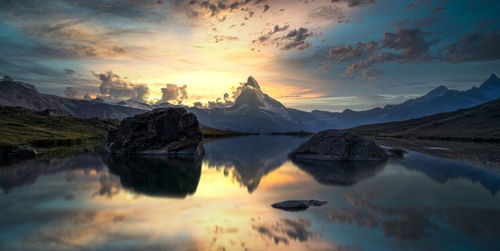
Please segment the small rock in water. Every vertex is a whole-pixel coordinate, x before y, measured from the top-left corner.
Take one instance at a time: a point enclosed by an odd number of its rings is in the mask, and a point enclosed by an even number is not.
[[[277,203],[270,205],[274,208],[281,209],[287,211],[302,211],[307,209],[311,206],[321,206],[327,203],[326,201],[308,200],[288,200],[290,201],[285,201]]]
[[[37,152],[33,149],[29,147],[21,145],[22,146],[18,146],[13,150],[9,153],[8,152],[8,157],[13,159],[28,158],[33,158],[36,156]]]

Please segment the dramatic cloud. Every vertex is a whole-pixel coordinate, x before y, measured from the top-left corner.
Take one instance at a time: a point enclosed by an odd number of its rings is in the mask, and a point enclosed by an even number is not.
[[[215,41],[215,43],[218,43],[225,40],[228,41],[233,41],[238,40],[238,37],[234,36],[226,36],[220,35],[216,35],[213,37]]]
[[[71,98],[75,98],[76,94],[77,96],[77,91],[72,87],[68,87],[65,89],[65,93],[66,97]]]
[[[179,86],[176,84],[166,84],[166,87],[161,89],[162,93],[162,97],[160,101],[161,102],[177,101],[181,101],[188,98],[187,87],[187,85]]]
[[[342,46],[338,46],[330,49],[327,58],[334,59],[340,63],[361,58],[365,59],[348,65],[344,75],[352,75],[358,72],[362,72],[360,79],[376,80],[378,76],[382,75],[382,72],[371,68],[376,64],[384,62],[394,62],[402,64],[419,63],[425,63],[435,61],[441,61],[455,64],[456,63],[476,61],[492,61],[500,59],[500,47],[497,45],[500,40],[500,32],[489,32],[485,33],[475,32],[463,35],[460,41],[448,44],[440,47],[437,53],[431,53],[430,48],[438,43],[438,39],[427,39],[431,34],[418,29],[406,29],[400,28],[395,33],[385,32],[381,41],[372,41],[364,43],[358,42],[354,48],[350,45]],[[325,63],[317,72],[323,72],[331,65]]]
[[[175,8],[183,10],[187,13],[189,17],[196,18],[201,14],[205,14],[213,17],[217,17],[223,13],[231,12],[236,11],[245,11],[253,14],[248,15],[251,17],[254,13],[248,8],[250,7],[259,5],[263,6],[264,12],[270,7],[268,3],[264,4],[264,1],[260,0],[240,0],[242,1],[234,0],[192,0],[188,1],[184,0],[175,0],[174,3]]]
[[[374,41],[365,43],[358,42],[354,48],[350,45],[336,47],[329,50],[328,58],[336,58],[337,62],[341,63],[351,59],[360,58],[367,55],[371,54],[379,49],[379,43]]]
[[[65,68],[64,70],[64,74],[65,73],[68,75],[72,75],[76,73],[77,72],[71,69]]]
[[[284,43],[281,47],[282,50],[287,50],[295,48],[295,49],[300,50],[304,50],[308,48],[312,45],[310,41],[305,40],[313,35],[314,34],[305,28],[299,28],[297,31],[297,29],[289,32],[287,35],[281,38],[282,43]]]
[[[149,94],[149,89],[146,85],[142,84],[137,84],[130,82],[127,78],[123,78],[111,71],[103,73],[99,73],[91,72],[101,83],[99,89],[100,93],[113,99],[120,100],[128,100],[130,99],[142,102],[146,100]]]
[[[383,72],[375,69],[365,69],[361,70],[361,79],[368,80],[371,82],[375,81],[380,78],[379,77],[383,75]]]
[[[214,101],[210,101],[207,103],[207,107],[210,109],[217,108],[224,108],[232,106],[234,103],[230,98],[228,93],[223,94],[223,98],[218,98]]]
[[[252,41],[252,43],[254,43],[258,42],[263,43],[267,41],[271,36],[278,32],[281,32],[286,30],[290,27],[287,25],[280,27],[279,25],[275,25],[273,29],[274,30],[272,30],[261,36],[257,39]]]
[[[356,7],[368,4],[372,4],[376,2],[375,0],[331,0],[332,3],[344,3],[348,5],[350,7]]]
[[[440,50],[440,58],[445,61],[452,63],[458,63],[470,61],[491,61],[500,59],[500,32],[491,32],[484,34],[477,32],[467,34],[463,35],[460,41],[443,46]]]
[[[313,10],[310,15],[314,18],[318,19],[331,20],[337,20],[337,22],[342,22],[345,17],[341,9],[337,6],[322,6],[318,8]]]
[[[442,11],[446,9],[446,7],[438,7],[434,9],[430,12],[432,14]]]
[[[404,29],[400,28],[395,32],[385,32],[381,41],[371,41],[366,43],[358,42],[355,48],[349,45],[331,48],[327,58],[334,58],[338,62],[344,62],[354,59],[368,57],[367,59],[354,63],[348,66],[344,74],[351,75],[361,71],[363,79],[373,79],[375,75],[379,76],[382,72],[369,69],[375,64],[381,62],[413,63],[420,62],[427,62],[433,59],[429,54],[429,48],[438,42],[436,39],[426,39],[431,34],[428,32],[424,32],[419,29]]]

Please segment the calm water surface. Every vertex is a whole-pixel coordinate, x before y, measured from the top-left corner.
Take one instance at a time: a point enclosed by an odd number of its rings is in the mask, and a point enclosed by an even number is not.
[[[412,152],[402,160],[392,160],[384,164],[370,163],[327,166],[308,163],[294,163],[287,159],[287,154],[307,139],[287,136],[248,136],[205,143],[206,154],[202,161],[159,158],[132,158],[124,159],[93,155],[83,155],[60,159],[38,160],[19,163],[0,170],[0,250],[71,250],[75,249],[108,250],[261,250],[265,249],[310,250],[500,250],[500,175],[496,172],[463,162]],[[291,199],[315,199],[328,201],[328,205],[299,212],[289,212],[273,209],[269,204]]]

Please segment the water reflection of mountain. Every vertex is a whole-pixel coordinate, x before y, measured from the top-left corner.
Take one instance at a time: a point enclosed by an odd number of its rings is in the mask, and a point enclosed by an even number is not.
[[[500,190],[500,174],[490,170],[479,168],[467,163],[428,155],[414,152],[412,152],[405,156],[405,160],[400,161],[402,165],[409,169],[418,171],[423,173],[432,179],[443,184],[452,179],[464,178],[474,182],[478,182],[487,189],[494,195]]]
[[[162,156],[121,156],[103,155],[101,158],[111,172],[119,176],[122,187],[132,190],[135,192],[152,196],[171,197],[183,198],[187,196],[195,193],[201,176],[201,160],[197,160]]]
[[[292,160],[295,165],[305,172],[313,176],[319,183],[327,185],[350,186],[356,184],[362,180],[374,177],[378,173],[383,170],[385,166],[385,162],[377,161],[326,161],[304,160]]]
[[[42,159],[37,159],[16,163],[10,166],[4,167],[0,170],[0,187],[5,194],[15,187],[31,185],[36,181],[39,176],[53,174],[61,172],[82,169],[89,172],[92,170],[100,171],[103,167],[101,160],[92,155],[79,155],[66,158]]]
[[[241,185],[245,185],[250,193],[257,188],[262,177],[279,167],[287,160],[287,155],[307,139],[305,138],[286,136],[247,136],[243,137],[238,137],[205,143],[206,154],[203,160],[207,163],[210,168],[222,169],[226,175],[231,171],[233,176]]]

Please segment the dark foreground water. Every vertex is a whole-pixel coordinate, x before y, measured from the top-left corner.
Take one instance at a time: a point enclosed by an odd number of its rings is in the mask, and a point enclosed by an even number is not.
[[[62,159],[37,160],[20,163],[0,170],[0,250],[157,250],[278,250],[388,250],[395,249],[418,250],[500,250],[500,175],[493,171],[462,162],[411,152],[402,160],[392,160],[386,163],[358,163],[331,165],[297,164],[287,159],[287,154],[306,139],[286,136],[249,136],[205,143],[207,153],[202,161],[159,158],[134,158],[124,159],[93,155],[83,155]],[[273,209],[269,204],[290,199],[315,199],[328,201],[328,205],[299,212],[289,212]]]

